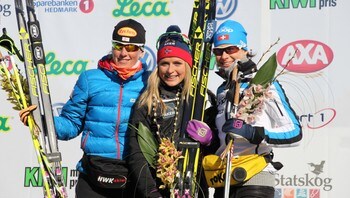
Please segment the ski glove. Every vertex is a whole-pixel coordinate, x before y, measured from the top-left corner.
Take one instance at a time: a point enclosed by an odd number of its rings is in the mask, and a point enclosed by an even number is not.
[[[246,124],[243,120],[234,118],[233,118],[226,120],[225,124],[223,125],[222,130],[225,134],[226,132],[228,137],[233,139],[234,135],[238,135],[243,137],[247,139],[250,143],[255,144],[260,144],[263,139],[265,138],[264,129],[263,127],[254,127],[250,124]]]
[[[23,109],[19,112],[20,121],[26,126],[28,126],[28,118],[29,114],[37,108],[37,105],[32,105],[28,107]]]
[[[201,121],[193,119],[188,122],[187,127],[186,129],[189,136],[193,139],[201,143],[202,145],[209,146],[211,142],[212,138],[212,133],[213,133],[209,126],[205,123]]]
[[[238,69],[241,73],[242,71],[243,78],[246,75],[253,73],[257,71],[257,67],[255,63],[251,60],[249,59],[246,61],[239,61],[237,62],[238,66]]]

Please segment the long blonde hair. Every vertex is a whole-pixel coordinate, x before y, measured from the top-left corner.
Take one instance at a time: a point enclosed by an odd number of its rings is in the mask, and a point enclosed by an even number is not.
[[[139,100],[138,107],[140,107],[146,105],[148,110],[148,114],[149,116],[151,114],[153,99],[155,95],[156,99],[160,101],[162,113],[164,113],[166,109],[165,105],[160,97],[159,88],[161,80],[158,73],[158,68],[157,66],[151,74],[148,80],[147,86],[144,92],[140,95]],[[191,85],[191,69],[189,65],[185,62],[186,67],[185,74],[184,83],[181,94],[182,99],[187,101],[188,96]]]

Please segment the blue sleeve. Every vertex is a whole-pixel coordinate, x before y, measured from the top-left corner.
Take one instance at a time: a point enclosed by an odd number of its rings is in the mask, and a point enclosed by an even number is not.
[[[87,78],[86,73],[82,73],[79,78],[69,99],[65,105],[64,105],[60,116],[56,116],[54,119],[55,123],[55,127],[58,139],[63,140],[68,140],[74,138],[78,136],[82,130],[84,125],[84,120],[87,107],[88,99],[88,82]]]

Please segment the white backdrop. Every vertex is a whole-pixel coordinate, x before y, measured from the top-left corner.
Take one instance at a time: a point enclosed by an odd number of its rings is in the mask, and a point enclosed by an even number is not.
[[[276,159],[284,163],[284,167],[279,173],[276,183],[276,198],[331,198],[346,197],[350,174],[348,168],[350,149],[349,123],[347,114],[350,110],[348,99],[350,95],[350,87],[345,83],[350,70],[347,66],[346,56],[350,45],[348,21],[350,1],[322,0],[217,0],[217,19],[219,24],[226,19],[233,19],[243,23],[248,33],[248,44],[257,54],[254,60],[258,61],[262,54],[278,37],[282,40],[270,51],[278,54],[279,72],[296,48],[300,51],[288,67],[285,73],[278,78],[287,92],[291,103],[303,124],[304,137],[298,147],[275,149]],[[141,22],[147,30],[147,47],[145,59],[152,68],[155,64],[155,44],[159,35],[164,32],[168,25],[177,24],[187,34],[190,21],[193,1],[189,0],[78,0],[35,0],[36,12],[41,26],[48,70],[51,95],[54,110],[57,114],[61,106],[67,101],[78,75],[84,70],[95,68],[97,61],[111,50],[111,36],[114,26],[122,19],[131,17]],[[0,90],[0,154],[1,158],[0,169],[0,198],[25,197],[42,197],[41,183],[38,179],[37,162],[29,134],[29,130],[20,123],[18,113],[6,99],[6,92]],[[63,157],[63,165],[66,171],[67,187],[70,197],[74,197],[74,187],[77,177],[74,167],[82,154],[80,147],[80,136],[68,142],[59,141],[59,147]],[[12,37],[20,49],[14,4],[13,0],[0,0],[0,27],[7,29],[8,35]],[[214,72],[217,68],[212,68],[209,78],[209,88],[214,91],[221,81]],[[19,68],[23,67],[22,63],[18,62]]]

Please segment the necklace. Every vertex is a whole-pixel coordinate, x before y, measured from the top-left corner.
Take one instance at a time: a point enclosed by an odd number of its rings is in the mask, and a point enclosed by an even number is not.
[[[157,121],[157,108],[159,105],[160,101],[154,94],[153,96],[152,108],[153,114],[153,120],[156,125],[157,129],[156,133],[159,139],[161,139],[160,129],[160,125]],[[178,119],[178,110],[180,102],[180,94],[179,90],[176,94],[176,98],[175,99],[176,103],[174,109],[174,117],[173,130],[171,138],[171,141],[174,141],[174,136],[176,132],[176,128]],[[162,111],[160,111],[160,114],[162,114]]]

